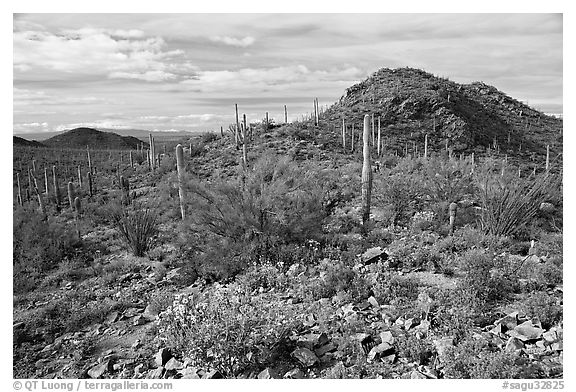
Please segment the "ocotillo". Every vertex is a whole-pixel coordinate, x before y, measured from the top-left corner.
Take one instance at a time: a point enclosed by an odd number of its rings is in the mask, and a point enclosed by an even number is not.
[[[75,198],[74,191],[74,187],[72,182],[70,181],[67,186],[68,196],[70,208],[73,210],[74,208],[74,196]]]
[[[364,115],[363,134],[363,157],[362,180],[362,221],[364,225],[369,220],[370,214],[370,208],[372,185],[372,179],[371,160],[369,143],[370,137],[370,115]]]
[[[454,223],[456,215],[457,209],[457,203],[453,202],[449,204],[449,230],[450,234],[453,234],[454,230]]]
[[[184,188],[185,166],[182,146],[179,143],[176,147],[177,170],[178,176],[179,198],[180,203],[181,215],[183,221],[185,218],[185,193]]]

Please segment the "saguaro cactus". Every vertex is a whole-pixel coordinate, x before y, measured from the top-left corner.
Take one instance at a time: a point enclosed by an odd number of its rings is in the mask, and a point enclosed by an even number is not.
[[[244,125],[244,124],[241,125],[242,135],[242,151],[243,167],[244,173],[247,169],[247,155],[246,136],[246,129]]]
[[[70,181],[67,186],[68,196],[69,204],[71,209],[74,210],[74,196],[75,198],[74,191],[74,187],[72,182]]]
[[[381,122],[380,117],[378,117],[378,121],[377,142],[378,146],[377,147],[377,152],[378,158],[381,154]]]
[[[78,239],[81,240],[79,225],[80,216],[82,209],[81,205],[81,201],[79,197],[75,197],[74,201],[75,217],[75,223],[77,235]]]
[[[92,165],[90,153],[89,148],[90,147],[86,146],[87,153],[88,167],[91,174],[92,172]]]
[[[342,122],[342,144],[344,151],[346,147],[345,132],[345,120],[343,117]]]
[[[129,151],[129,157],[130,163],[130,167],[133,168],[134,166],[132,151]]]
[[[20,206],[22,206],[23,205],[22,192],[20,180],[20,174],[18,173],[16,173],[17,187],[17,200]]]
[[[176,147],[177,170],[178,176],[179,198],[180,202],[181,216],[184,221],[185,217],[185,195],[184,186],[185,166],[182,146],[179,143]]]
[[[288,121],[287,111],[287,107],[285,104],[284,106],[284,112],[285,122],[287,125]]]
[[[547,174],[549,171],[549,167],[550,149],[548,144],[546,147],[546,163],[545,168]]]
[[[46,166],[44,169],[44,178],[45,190],[45,194],[48,195],[49,193],[49,188],[48,175],[48,171]]]
[[[354,125],[352,122],[351,131],[351,152],[355,151],[354,150]]]
[[[449,204],[449,233],[452,234],[453,234],[454,230],[454,223],[457,211],[457,203],[453,202]]]
[[[239,105],[235,104],[235,111],[236,121],[235,136],[235,140],[236,146],[238,149],[239,143],[239,138],[240,126],[238,110],[238,106]]]
[[[82,188],[82,182],[81,167],[79,164],[77,168],[78,178],[79,188]]]
[[[428,134],[425,135],[424,153],[424,158],[427,158],[428,154]]]
[[[93,181],[92,174],[88,170],[87,177],[88,181],[89,195],[92,196],[93,196]]]
[[[56,168],[56,166],[52,166],[53,184],[55,198],[56,206],[57,210],[59,210],[60,196],[61,198],[60,190],[58,182],[58,178]]]
[[[363,134],[363,157],[362,180],[362,221],[364,225],[369,220],[370,214],[370,208],[372,185],[372,179],[371,160],[369,143],[370,139],[370,115],[364,115]]]

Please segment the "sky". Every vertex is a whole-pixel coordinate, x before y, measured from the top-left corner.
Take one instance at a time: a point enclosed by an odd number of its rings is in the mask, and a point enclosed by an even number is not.
[[[283,122],[285,104],[290,122],[313,110],[313,99],[317,97],[321,106],[331,105],[343,95],[345,89],[381,68],[415,67],[460,83],[483,81],[543,112],[563,114],[563,18],[560,14],[197,14],[15,14],[13,18],[13,134],[61,131],[80,126],[120,129],[143,129],[153,131],[215,131],[234,122],[234,104],[253,121],[262,120],[267,110],[277,122]]]

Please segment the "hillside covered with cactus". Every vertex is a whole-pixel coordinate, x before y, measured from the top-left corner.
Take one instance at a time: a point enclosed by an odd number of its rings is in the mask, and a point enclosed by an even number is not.
[[[220,130],[181,140],[150,135],[147,143],[111,151],[99,145],[81,149],[14,147],[13,279],[14,283],[14,376],[20,378],[277,378],[395,378],[428,379],[469,378],[563,378],[563,242],[562,121],[538,112],[485,84],[460,85],[418,70],[404,68],[395,70],[383,69],[348,90],[340,100],[322,112],[315,101],[315,116],[299,122],[249,121],[242,115],[242,101],[230,109],[230,122]]]
[[[348,124],[356,124],[357,130],[361,125],[364,113],[370,113],[380,120],[385,142],[389,148],[400,153],[413,150],[415,145],[421,145],[427,133],[430,145],[434,151],[441,151],[447,146],[458,154],[475,152],[477,156],[484,155],[489,149],[497,149],[502,155],[506,154],[517,162],[532,160],[534,154],[545,154],[547,144],[555,157],[562,153],[562,120],[542,113],[490,86],[483,83],[459,84],[418,69],[408,68],[389,69],[384,67],[365,80],[346,89],[339,101],[329,107],[319,118],[330,128],[338,130],[344,118]]]

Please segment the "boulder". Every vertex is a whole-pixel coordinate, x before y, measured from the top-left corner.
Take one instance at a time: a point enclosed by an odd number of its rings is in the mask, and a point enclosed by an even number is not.
[[[161,348],[155,356],[154,359],[157,366],[164,366],[172,357],[172,355],[169,349],[165,348]]]
[[[113,370],[113,365],[111,361],[105,361],[89,369],[87,373],[91,378],[96,379],[100,378],[105,373]]]
[[[388,259],[388,254],[380,247],[374,247],[365,251],[361,256],[361,261],[366,265],[372,264],[380,261],[384,261]]]
[[[299,361],[302,365],[306,367],[310,367],[317,363],[319,361],[317,356],[312,351],[307,348],[299,347],[301,348],[298,348],[292,352],[292,356]]]
[[[539,339],[543,335],[544,330],[537,325],[534,325],[533,320],[528,320],[514,328],[514,331],[518,333],[517,338],[523,341]]]

